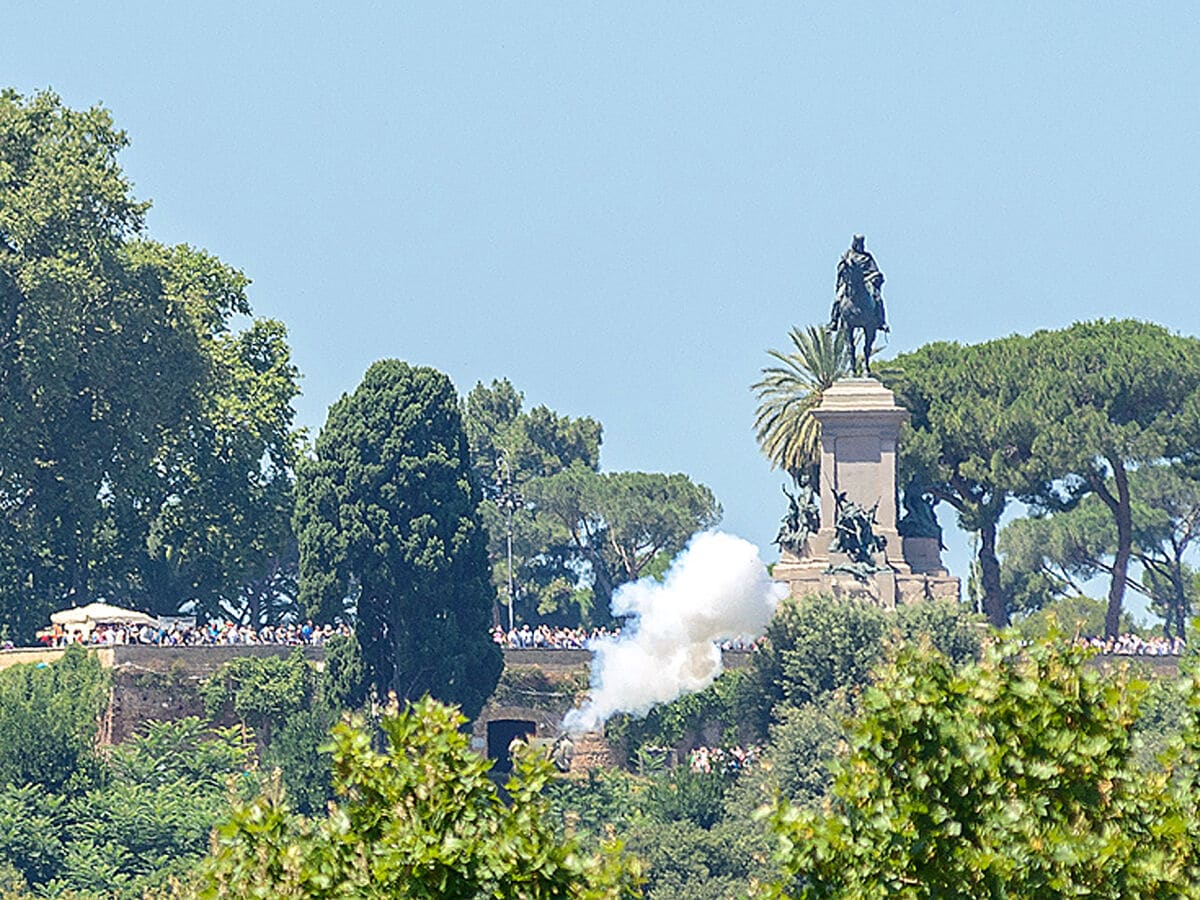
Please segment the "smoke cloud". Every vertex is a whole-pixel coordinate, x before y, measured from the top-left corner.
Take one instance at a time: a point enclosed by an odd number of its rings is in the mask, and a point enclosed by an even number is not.
[[[695,535],[673,562],[663,582],[646,579],[622,586],[612,595],[612,612],[627,618],[619,636],[592,640],[591,689],[589,701],[563,718],[563,729],[573,733],[595,730],[617,711],[643,716],[653,707],[708,686],[723,669],[718,642],[739,637],[754,638],[763,634],[779,600],[787,594],[787,587],[771,580],[755,546],[743,539],[721,532],[705,532]]]

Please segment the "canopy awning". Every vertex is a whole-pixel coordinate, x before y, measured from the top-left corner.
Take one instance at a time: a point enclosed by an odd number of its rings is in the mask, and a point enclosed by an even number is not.
[[[100,602],[95,602],[82,607],[74,607],[51,614],[50,618],[52,623],[62,625],[106,624],[156,624],[157,620],[150,615]]]

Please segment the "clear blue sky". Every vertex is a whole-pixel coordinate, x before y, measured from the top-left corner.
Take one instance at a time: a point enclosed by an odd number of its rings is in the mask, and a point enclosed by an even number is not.
[[[0,24],[0,82],[27,93],[50,86],[73,107],[104,103],[134,140],[122,163],[141,197],[153,200],[150,235],[206,248],[250,275],[255,311],[285,321],[305,381],[297,418],[316,431],[330,402],[355,387],[371,361],[392,356],[443,369],[464,393],[477,382],[507,375],[532,403],[604,423],[603,467],[685,472],[712,487],[725,507],[725,528],[759,543],[767,557],[782,509],[781,480],[760,457],[752,433],[753,383],[790,328],[827,316],[837,259],[854,232],[863,232],[886,275],[892,354],[938,339],[974,341],[1097,317],[1137,316],[1188,334],[1200,333],[1196,267],[1200,246],[1200,7],[1194,4],[1038,3],[740,4],[561,3],[449,4],[65,3],[9,1]],[[965,540],[952,536],[951,566],[965,575]]]

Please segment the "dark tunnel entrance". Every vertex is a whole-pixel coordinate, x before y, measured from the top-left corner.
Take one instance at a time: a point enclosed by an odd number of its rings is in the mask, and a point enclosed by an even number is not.
[[[493,771],[502,772],[511,772],[512,764],[508,749],[514,738],[519,737],[527,740],[536,735],[536,723],[530,720],[500,719],[487,723],[487,756],[496,761]]]

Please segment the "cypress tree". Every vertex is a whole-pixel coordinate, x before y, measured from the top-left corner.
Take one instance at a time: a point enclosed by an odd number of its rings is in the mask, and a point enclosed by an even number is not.
[[[454,387],[444,373],[386,359],[371,366],[357,390],[334,404],[315,445],[315,455],[298,469],[295,526],[300,548],[300,600],[311,615],[334,616],[353,603],[367,677],[382,696],[393,690],[400,699],[414,700],[426,694],[461,706],[467,717],[475,717],[498,681],[503,657],[488,633],[494,597],[486,552],[487,538],[478,513],[480,491],[472,476],[467,440]]]

